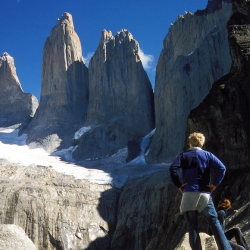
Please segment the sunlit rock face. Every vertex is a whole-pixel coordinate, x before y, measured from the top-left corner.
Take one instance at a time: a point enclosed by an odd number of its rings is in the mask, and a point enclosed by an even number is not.
[[[228,23],[228,27],[230,51],[232,56],[232,67],[230,73],[216,82],[208,95],[200,105],[189,114],[188,121],[188,133],[199,130],[205,134],[206,138],[205,148],[218,156],[227,167],[228,171],[240,170],[249,168],[250,160],[250,148],[249,144],[250,136],[250,90],[249,86],[250,78],[249,74],[250,62],[250,7],[248,1],[239,1],[233,1],[233,14]]]
[[[0,59],[0,127],[5,127],[20,123],[22,122],[24,118],[29,117],[34,115],[38,106],[38,102],[36,97],[29,93],[24,93],[16,73],[16,69],[14,63],[14,59],[9,54],[5,52]]]
[[[51,31],[50,35],[47,39],[43,50],[42,73],[40,104],[36,114],[27,131],[28,135],[27,143],[32,147],[43,147],[46,151],[51,152],[57,149],[70,146],[75,131],[79,129],[81,125],[85,122],[88,104],[88,70],[83,61],[81,45],[79,38],[74,29],[72,17],[69,13],[64,13],[58,23]]]
[[[101,157],[115,153],[120,149],[126,147],[128,141],[133,139],[137,136],[144,136],[150,132],[154,127],[153,90],[148,77],[142,65],[140,54],[140,50],[138,42],[134,40],[132,34],[126,30],[122,30],[114,37],[111,32],[104,30],[98,47],[89,64],[89,103],[86,123],[86,127],[92,128],[82,136],[81,141],[77,148],[73,153],[73,157],[78,160],[89,158]]]
[[[228,35],[226,25],[232,13],[232,4],[228,1],[215,0],[209,2],[206,10],[200,11],[194,14],[188,12],[183,16],[179,16],[173,25],[169,28],[169,32],[163,42],[163,48],[158,62],[156,71],[155,94],[155,105],[156,131],[151,146],[150,151],[146,159],[148,163],[165,162],[170,162],[183,150],[186,130],[186,120],[190,110],[198,106],[209,92],[214,82],[221,77],[229,72],[232,61],[230,55],[228,43]]]
[[[33,243],[25,234],[24,230],[21,228],[13,224],[4,224],[0,225],[0,249],[3,250],[7,249],[10,250],[37,250],[37,249]]]
[[[66,176],[55,171],[48,167],[38,166],[33,166],[25,167],[17,164],[13,164],[0,160],[0,171],[1,181],[0,188],[1,192],[0,201],[0,224],[14,224],[22,228],[26,234],[33,242],[38,250],[46,250],[63,249],[68,250],[97,249],[110,250],[112,236],[115,229],[116,221],[117,206],[119,194],[118,190],[108,185],[91,184],[86,180],[77,180],[70,176]]]

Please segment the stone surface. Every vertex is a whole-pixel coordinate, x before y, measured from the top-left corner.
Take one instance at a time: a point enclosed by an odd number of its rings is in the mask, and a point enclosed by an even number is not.
[[[123,188],[119,200],[117,222],[116,228],[112,242],[112,249],[117,250],[144,250],[147,246],[153,237],[157,235],[158,228],[163,218],[164,212],[177,192],[177,190],[170,180],[169,169],[144,177],[133,180],[127,183]]]
[[[186,13],[185,16],[180,16],[170,28],[168,33],[163,43],[163,49],[159,58],[156,70],[155,95],[155,104],[156,130],[149,153],[146,159],[148,163],[165,162],[171,162],[183,149],[183,141],[185,140],[186,124],[186,119],[192,109],[198,106],[209,92],[214,82],[230,71],[231,64],[231,60],[228,43],[228,34],[226,29],[226,25],[232,13],[232,5],[226,1],[214,1],[222,7],[213,11],[209,11],[203,16],[190,13]]]
[[[55,171],[48,167],[39,166],[35,166],[24,167],[16,164],[12,164],[2,160],[0,164],[0,188],[1,192],[0,201],[0,224],[14,224],[22,228],[38,249],[42,250],[63,249],[67,250],[94,249],[110,249],[111,239],[116,223],[117,206],[119,194],[119,190],[107,185],[102,185],[92,184],[85,180],[77,180],[70,176],[66,176]]]
[[[17,226],[12,224],[13,225],[0,225],[0,250],[37,250],[37,249],[33,243],[25,234],[24,230],[21,228]]]
[[[6,51],[0,58],[0,127],[6,127],[21,123],[26,116],[34,116],[35,113],[38,106],[38,102],[36,97],[29,93],[24,93],[16,73],[16,69],[14,63],[14,59]]]
[[[250,98],[249,84],[250,78],[249,74],[250,28],[250,16],[244,16],[241,12],[244,6],[240,8],[240,1],[233,1],[234,13],[228,23],[229,41],[232,58],[233,62],[231,72],[227,75],[216,82],[208,95],[200,105],[190,113],[187,123],[187,135],[195,131],[199,131],[205,134],[207,142],[204,148],[212,152],[221,159],[230,171],[241,170],[248,168],[250,161],[250,148],[249,144],[250,136]],[[239,12],[237,12],[236,6],[238,6]]]
[[[218,248],[215,242],[214,237],[211,237],[205,233],[200,233],[200,236],[202,245],[202,249],[207,250],[218,250]],[[189,243],[189,235],[187,232],[183,237],[178,245],[175,249],[176,250],[192,250]]]
[[[82,160],[88,158],[94,158],[113,154],[122,148],[126,147],[128,141],[133,139],[137,136],[144,136],[150,132],[154,127],[154,119],[153,92],[151,84],[141,62],[139,44],[127,30],[122,30],[114,37],[111,32],[104,30],[98,47],[89,64],[89,103],[87,116],[86,127],[93,127],[83,135],[77,149],[74,151],[73,156],[76,160]]]
[[[27,143],[32,147],[43,147],[46,151],[51,152],[61,148],[69,147],[74,134],[85,122],[88,104],[88,70],[83,61],[81,45],[79,38],[74,29],[72,17],[69,13],[64,13],[58,23],[51,31],[50,35],[47,39],[43,50],[42,77],[40,101],[40,105],[34,118],[28,128],[27,133],[28,134]]]

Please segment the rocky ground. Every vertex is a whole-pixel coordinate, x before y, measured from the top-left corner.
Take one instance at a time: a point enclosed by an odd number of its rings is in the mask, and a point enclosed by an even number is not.
[[[39,166],[21,166],[17,164],[12,164],[2,159],[0,162],[0,221],[1,224],[14,224],[22,228],[38,249],[42,250],[57,249],[110,249],[110,237],[115,229],[116,221],[117,205],[120,190],[109,185],[104,185],[92,184],[85,180],[77,180],[71,176],[65,176],[55,171],[49,167]]]

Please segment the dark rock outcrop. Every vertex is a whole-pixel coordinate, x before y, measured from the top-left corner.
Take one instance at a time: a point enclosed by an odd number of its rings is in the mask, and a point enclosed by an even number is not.
[[[137,136],[144,136],[150,132],[154,127],[153,93],[151,84],[141,62],[139,44],[127,30],[122,30],[114,37],[111,32],[104,30],[98,47],[89,64],[89,103],[87,116],[86,127],[92,128],[82,136],[81,141],[76,149],[73,153],[73,157],[77,160],[82,160],[88,158],[95,158],[112,154],[116,152],[120,149],[126,147],[128,141],[133,139]]]
[[[184,17],[180,16],[170,28],[168,33],[163,43],[163,48],[157,66],[156,72],[155,95],[155,105],[156,129],[149,153],[146,158],[148,163],[167,162],[171,162],[183,149],[183,141],[185,140],[186,124],[187,117],[192,109],[198,106],[209,92],[214,82],[230,71],[231,64],[231,60],[228,43],[228,34],[226,29],[226,25],[232,13],[231,3],[221,1],[221,8],[207,13],[203,16],[186,13]]]
[[[231,0],[208,0],[208,3],[205,9],[203,10],[197,10],[194,14],[194,15],[201,16],[202,16],[213,13],[217,10],[220,10],[222,7],[223,3],[230,3],[233,1]]]
[[[24,93],[18,78],[16,74],[16,69],[14,63],[14,59],[9,54],[5,52],[0,59],[0,119],[0,127],[6,127],[21,123],[25,118],[30,116],[34,116],[35,113],[38,106],[38,102],[36,97],[29,93]]]
[[[129,162],[134,159],[138,156],[140,155],[141,151],[141,147],[142,139],[144,138],[140,137],[136,137],[134,140],[128,141],[127,145],[128,151],[128,155],[126,159],[126,162]]]
[[[232,56],[232,67],[230,73],[216,82],[208,95],[200,105],[190,113],[187,123],[187,135],[195,131],[199,131],[205,134],[207,142],[204,148],[216,154],[227,167],[230,171],[237,170],[241,170],[247,168],[250,164],[250,147],[249,143],[250,137],[250,90],[249,86],[250,78],[249,71],[250,63],[249,59],[250,53],[250,16],[248,10],[247,1],[233,1],[233,14],[228,23],[228,27],[230,51]]]
[[[30,147],[43,147],[46,151],[51,152],[61,148],[69,147],[75,132],[84,124],[86,116],[88,104],[88,70],[83,61],[81,46],[80,41],[74,29],[72,17],[69,13],[64,13],[63,15],[51,32],[46,41],[43,52],[41,94],[39,107],[35,116],[28,128],[27,132],[28,136],[27,141]]]

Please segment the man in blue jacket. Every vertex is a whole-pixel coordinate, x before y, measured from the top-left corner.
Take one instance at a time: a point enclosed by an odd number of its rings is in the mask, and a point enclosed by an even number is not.
[[[180,209],[180,213],[185,215],[186,220],[189,233],[189,239],[190,245],[193,250],[201,250],[201,243],[198,228],[198,212],[203,212],[204,215],[213,233],[219,250],[233,250],[225,236],[217,217],[217,213],[212,200],[211,194],[215,189],[218,184],[220,184],[224,177],[226,169],[221,161],[211,153],[201,149],[205,141],[204,135],[200,133],[194,133],[189,136],[190,147],[188,151],[182,153],[175,159],[170,168],[171,179],[183,194]],[[210,182],[210,168],[215,169],[215,177],[212,185]],[[182,171],[182,182],[179,180],[178,171],[181,167]]]

